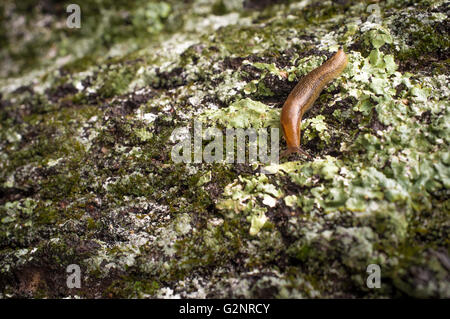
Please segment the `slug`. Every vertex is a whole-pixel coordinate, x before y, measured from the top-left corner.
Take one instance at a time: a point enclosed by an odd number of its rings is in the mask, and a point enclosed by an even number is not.
[[[303,115],[313,104],[325,86],[340,75],[345,68],[348,62],[347,56],[341,48],[334,55],[320,66],[309,73],[301,79],[291,92],[285,102],[282,108],[280,120],[284,135],[287,145],[287,149],[280,155],[283,157],[294,152],[300,153],[310,158],[312,157],[300,147],[300,126]]]

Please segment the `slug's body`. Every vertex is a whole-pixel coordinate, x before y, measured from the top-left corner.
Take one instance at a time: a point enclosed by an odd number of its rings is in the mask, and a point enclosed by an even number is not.
[[[296,152],[303,154],[310,157],[307,153],[300,148],[300,126],[303,115],[313,104],[325,86],[327,84],[340,75],[347,65],[348,59],[343,50],[339,49],[334,55],[320,66],[303,77],[290,93],[282,108],[280,121],[287,144],[287,150],[281,155],[284,156]]]

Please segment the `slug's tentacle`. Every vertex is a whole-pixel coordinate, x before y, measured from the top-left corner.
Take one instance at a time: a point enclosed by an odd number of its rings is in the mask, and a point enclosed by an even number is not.
[[[325,86],[340,75],[345,68],[348,62],[348,58],[342,49],[339,49],[334,55],[320,66],[312,71],[302,78],[290,93],[283,106],[280,120],[281,124],[288,149],[281,154],[282,157],[294,152],[299,153],[311,158],[312,157],[300,148],[301,121],[304,114],[313,104]]]

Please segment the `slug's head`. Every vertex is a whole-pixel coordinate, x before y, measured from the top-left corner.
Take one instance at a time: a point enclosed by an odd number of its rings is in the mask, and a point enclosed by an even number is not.
[[[335,67],[335,71],[336,75],[340,74],[346,67],[348,63],[348,57],[345,53],[341,47],[330,59],[330,64],[334,65]]]

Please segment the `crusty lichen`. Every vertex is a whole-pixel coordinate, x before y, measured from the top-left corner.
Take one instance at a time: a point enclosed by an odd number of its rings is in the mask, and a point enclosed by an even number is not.
[[[250,298],[385,297],[450,297],[450,281],[448,269],[450,160],[449,143],[448,1],[385,1],[374,4],[361,1],[330,2],[290,1],[263,6],[255,1],[117,1],[78,1],[83,11],[82,30],[65,29],[65,8],[55,2],[50,10],[43,1],[29,13],[30,1],[0,3],[0,87],[0,297],[74,297],[200,298],[217,297]],[[292,157],[277,165],[256,165],[221,163],[175,163],[171,161],[172,133],[177,126],[192,129],[194,119],[219,129],[278,127],[280,107],[299,78],[322,63],[342,44],[350,62],[343,74],[326,88],[302,122],[302,144],[314,160]],[[66,266],[75,263],[82,269],[82,289],[66,288]],[[370,263],[382,266],[381,290],[366,287],[366,268]]]

